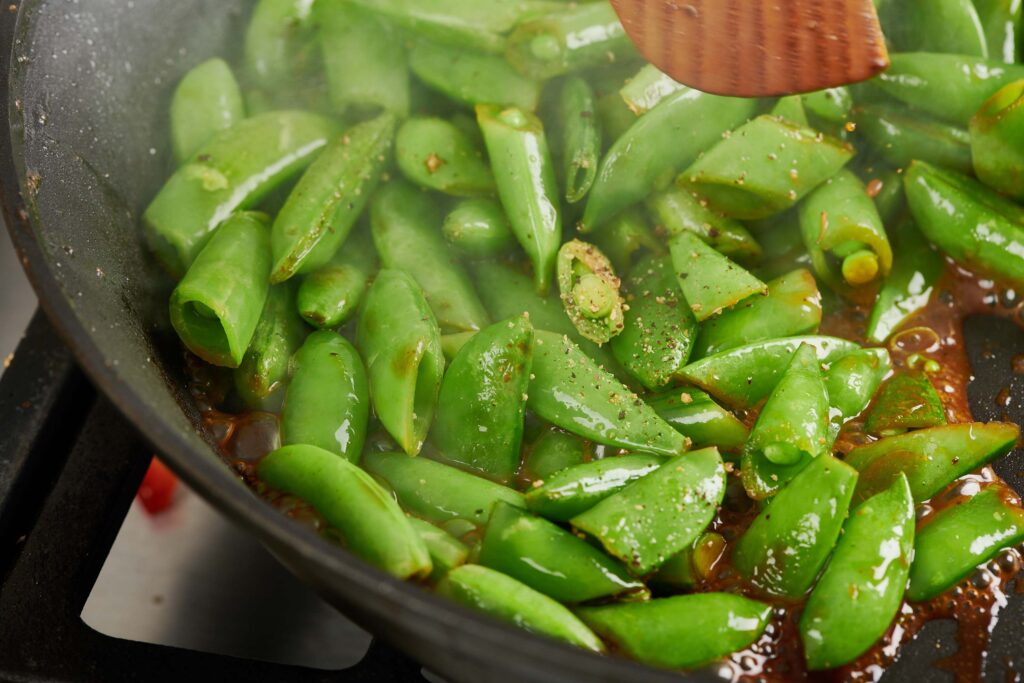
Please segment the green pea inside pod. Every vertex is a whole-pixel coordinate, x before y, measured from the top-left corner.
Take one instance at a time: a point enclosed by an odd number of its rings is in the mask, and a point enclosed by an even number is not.
[[[582,336],[599,344],[606,343],[623,331],[624,325],[623,300],[619,291],[621,283],[610,262],[597,247],[579,240],[572,240],[561,247],[558,256],[557,268],[560,293],[566,312]]]

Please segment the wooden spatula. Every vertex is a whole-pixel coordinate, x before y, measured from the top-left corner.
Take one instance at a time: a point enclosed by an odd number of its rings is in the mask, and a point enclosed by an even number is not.
[[[805,92],[857,82],[873,77],[889,66],[888,53],[872,0],[610,0],[630,37],[648,60],[677,81],[706,92],[736,96],[770,96]]]

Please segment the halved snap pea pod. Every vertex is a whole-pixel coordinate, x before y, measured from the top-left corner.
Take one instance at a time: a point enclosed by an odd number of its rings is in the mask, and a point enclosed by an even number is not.
[[[642,116],[656,106],[665,98],[686,87],[665,74],[652,64],[646,64],[620,89],[619,93],[631,111],[637,116]]]
[[[1007,196],[1020,201],[1024,200],[1024,79],[1005,86],[988,99],[970,121],[970,140],[973,168],[978,178],[986,185]]]
[[[857,130],[887,162],[903,168],[913,160],[918,159],[967,173],[971,171],[971,136],[965,128],[933,119],[914,110],[900,105],[884,103],[871,103],[858,108],[856,115]]]
[[[648,397],[647,402],[659,415],[674,428],[692,441],[693,447],[698,448],[713,446],[723,451],[735,451],[747,441],[749,431],[745,425],[731,413],[714,402],[705,392],[688,387],[665,391],[659,395]]]
[[[840,86],[803,94],[801,98],[806,111],[813,116],[833,124],[842,124],[848,119],[853,107],[853,98],[848,87]]]
[[[483,151],[457,127],[444,119],[420,117],[406,120],[398,130],[395,153],[397,166],[410,181],[427,188],[458,197],[492,196],[496,189],[494,177],[483,157]]]
[[[665,254],[664,244],[656,235],[652,224],[640,209],[627,209],[610,220],[600,231],[593,235],[593,241],[609,259],[619,272],[629,272],[638,254],[649,253],[655,255]]]
[[[360,230],[357,234],[350,235],[345,241],[328,264],[305,277],[298,289],[296,305],[303,319],[315,327],[323,329],[336,328],[348,321],[355,313],[362,300],[371,277],[377,268],[377,255],[369,236]]]
[[[737,261],[750,262],[758,260],[762,254],[762,248],[750,233],[740,222],[710,210],[703,201],[689,189],[672,185],[666,189],[650,195],[646,201],[647,209],[660,227],[671,237],[686,231],[692,232],[721,254]]]
[[[553,427],[548,427],[541,432],[525,450],[520,477],[536,486],[541,486],[545,480],[567,469],[587,462],[590,456],[589,449],[583,439],[575,435]]]
[[[693,544],[668,560],[648,579],[651,584],[675,590],[681,589],[691,590],[702,580],[711,576],[716,564],[721,560],[726,550],[726,540],[722,535],[709,531],[700,536]]]
[[[831,445],[845,422],[858,416],[868,407],[882,382],[890,373],[892,364],[889,352],[883,348],[867,348],[856,350],[830,363],[824,377],[831,408],[829,444]]]
[[[296,311],[293,287],[287,284],[270,287],[260,319],[241,364],[234,373],[236,391],[248,407],[255,410],[277,410],[283,400],[292,356],[301,345],[308,331]]]
[[[530,510],[552,520],[564,522],[585,512],[604,499],[656,470],[665,463],[664,457],[642,454],[612,457],[576,465],[549,476],[542,485],[527,492],[526,503]]]
[[[414,517],[408,517],[409,523],[422,540],[429,554],[433,568],[430,578],[435,581],[440,581],[453,569],[466,563],[470,552],[468,547],[449,532],[427,521]]]
[[[898,373],[883,387],[868,416],[865,427],[869,434],[879,435],[942,425],[947,422],[944,408],[941,399],[928,377],[922,371]]]
[[[557,273],[562,302],[568,316],[582,336],[598,344],[606,343],[621,333],[624,327],[623,300],[619,292],[621,283],[608,259],[595,246],[579,240],[573,240],[563,244],[558,253]]]
[[[193,67],[180,81],[175,91],[170,108],[172,144],[176,161],[180,164],[190,158],[219,131],[229,129],[245,117],[245,108],[241,92],[229,65],[221,59],[215,58]]]
[[[702,322],[755,294],[768,294],[767,286],[754,276],[706,244],[694,233],[685,231],[672,238],[670,246],[673,267],[678,278],[680,288],[696,319]]]
[[[424,41],[417,41],[409,55],[411,69],[421,81],[431,88],[460,103],[471,106],[489,104],[521,108],[526,111],[536,110],[540,95],[540,84],[521,75],[501,57],[469,51],[461,48]]]

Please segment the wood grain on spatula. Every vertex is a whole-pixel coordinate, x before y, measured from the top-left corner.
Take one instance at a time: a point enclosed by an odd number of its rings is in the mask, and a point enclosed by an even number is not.
[[[610,0],[630,37],[646,59],[677,81],[706,92],[737,96],[770,96],[812,91],[866,80],[885,70],[889,64],[887,49],[872,0]]]

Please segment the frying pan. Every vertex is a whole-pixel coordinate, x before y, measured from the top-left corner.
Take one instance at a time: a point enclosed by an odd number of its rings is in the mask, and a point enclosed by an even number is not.
[[[171,169],[167,130],[167,102],[173,86],[188,68],[214,55],[234,56],[250,5],[245,0],[6,0],[0,6],[0,189],[10,232],[42,306],[87,373],[192,488],[266,545],[292,571],[353,620],[451,681],[566,681],[718,681],[712,670],[680,676],[623,660],[596,656],[517,630],[439,598],[418,587],[391,578],[283,516],[247,489],[219,458],[199,426],[199,416],[185,388],[179,348],[167,323],[167,282],[139,243],[137,217]],[[977,419],[1001,419],[993,397],[1007,382],[1010,355],[1024,350],[1024,340],[1013,325],[985,318],[967,326],[978,379],[970,388]],[[936,624],[921,635],[887,674],[887,679],[947,680],[947,676],[927,664],[953,648],[949,625]],[[996,632],[985,675],[1004,681],[1014,658],[1024,665],[1022,599],[1015,595]],[[1024,460],[1018,452],[999,465],[1000,473],[1021,491]],[[1024,378],[1014,378],[1011,417],[1018,421]]]

